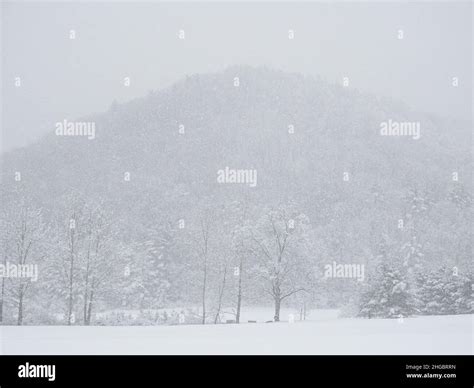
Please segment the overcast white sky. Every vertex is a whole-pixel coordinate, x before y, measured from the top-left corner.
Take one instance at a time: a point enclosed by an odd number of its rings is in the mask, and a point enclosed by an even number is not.
[[[428,2],[410,4],[405,2],[316,3],[272,2],[221,3],[192,1],[179,3],[86,2],[50,3],[2,3],[3,151],[29,144],[45,132],[54,130],[54,123],[65,118],[74,119],[86,114],[106,110],[114,99],[122,101],[145,95],[149,90],[162,88],[188,74],[219,71],[234,64],[265,65],[280,69],[321,76],[332,82],[341,82],[343,76],[349,76],[352,87],[401,100],[416,109],[470,120],[472,100],[472,3]],[[178,40],[177,35],[180,28],[186,31],[186,40]],[[453,76],[459,77],[459,88],[453,88],[451,82]],[[131,77],[131,87],[123,87],[123,77]],[[16,76],[21,76],[22,86],[16,89],[14,82]],[[288,29],[295,30],[295,40],[288,40]],[[76,30],[76,40],[69,40],[70,29]],[[397,40],[398,29],[404,30],[404,40]]]

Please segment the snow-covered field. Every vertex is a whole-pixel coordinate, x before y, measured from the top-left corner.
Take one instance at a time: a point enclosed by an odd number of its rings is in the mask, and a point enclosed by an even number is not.
[[[294,323],[285,322],[275,323],[249,323],[241,324],[160,326],[150,327],[104,327],[29,326],[18,327],[8,326],[0,328],[0,353],[7,354],[388,354],[473,354],[473,315],[447,316],[429,316],[413,318],[406,318],[402,322],[396,319],[338,319],[335,313],[330,311],[312,312],[309,319],[301,322],[296,319]],[[248,313],[246,319],[259,315],[256,311]]]

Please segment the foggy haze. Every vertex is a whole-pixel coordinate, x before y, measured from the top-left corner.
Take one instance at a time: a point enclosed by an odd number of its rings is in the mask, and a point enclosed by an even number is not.
[[[164,88],[188,75],[221,71],[231,65],[242,64],[255,66],[264,65],[275,69],[306,74],[340,84],[344,76],[349,78],[351,88],[401,101],[412,109],[457,119],[470,119],[472,99],[470,90],[472,62],[471,3],[427,3],[299,3],[273,2],[251,3],[188,3],[12,3],[2,3],[3,89],[3,151],[29,144],[45,133],[53,131],[55,122],[107,110],[113,100],[122,102],[146,95],[149,91]],[[15,77],[22,77],[21,92],[15,87]],[[295,39],[288,42],[287,35],[289,29],[294,30]],[[459,87],[453,88],[451,84],[453,76],[459,78]],[[186,34],[186,40],[178,40],[178,32],[182,29]],[[404,40],[397,40],[397,30],[404,30]],[[130,77],[130,86],[124,87],[124,77]],[[75,39],[70,39],[70,30],[75,32]]]

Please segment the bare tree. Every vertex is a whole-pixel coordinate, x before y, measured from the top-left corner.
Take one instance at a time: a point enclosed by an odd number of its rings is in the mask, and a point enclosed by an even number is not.
[[[84,286],[83,307],[83,320],[85,325],[89,325],[89,320],[88,318],[89,314],[88,312],[90,309],[88,305],[89,301],[90,284],[91,270],[91,258],[92,242],[93,244],[92,237],[93,222],[92,219],[92,214],[90,211],[88,221],[88,231],[87,233],[88,237],[86,255],[85,282]]]
[[[41,210],[33,210],[22,204],[16,213],[16,218],[11,225],[10,232],[13,240],[14,254],[18,266],[19,272],[23,270],[28,263],[34,265],[34,258],[37,262],[40,258],[40,246],[45,234],[45,228],[42,222]],[[17,286],[14,295],[17,305],[17,325],[23,324],[26,295],[30,285],[31,279],[19,273],[16,280]],[[4,283],[2,283],[2,296],[4,292]]]
[[[214,323],[217,324],[220,318],[220,315],[222,307],[224,293],[226,285],[226,280],[228,264],[225,260],[223,270],[222,281],[219,287],[218,300],[218,302]]]
[[[0,302],[0,322],[3,322],[3,309],[5,297],[5,277],[2,277],[1,287]],[[3,265],[6,266],[7,258],[6,252],[5,254],[4,252],[3,259]]]
[[[76,213],[74,212],[70,220],[68,236],[69,252],[69,269],[67,273],[68,285],[68,297],[67,320],[67,324],[71,325],[72,321],[74,300],[74,279],[75,275],[74,270],[75,259],[77,254],[76,249]]]
[[[96,226],[96,231],[94,243],[94,252],[89,257],[86,269],[86,275],[87,279],[84,292],[85,296],[84,301],[84,323],[90,326],[93,307],[98,294],[99,288],[103,288],[103,283],[112,276],[113,272],[107,257],[107,241],[102,223],[102,219],[100,219]]]
[[[108,259],[111,252],[111,239],[112,235],[110,225],[106,224],[107,219],[106,215],[102,210],[102,205],[100,204],[94,208],[89,208],[85,227],[86,231],[84,246],[85,252],[84,251],[83,276],[83,321],[85,325],[90,325],[93,309],[99,290],[104,284],[106,280],[113,278],[114,272]]]
[[[237,295],[236,318],[236,323],[240,323],[241,310],[242,300],[242,281],[243,261],[243,257],[241,254],[239,262],[238,286]]]
[[[276,210],[271,210],[260,219],[251,231],[251,238],[254,244],[256,256],[260,259],[256,269],[264,282],[264,291],[274,300],[274,321],[279,321],[282,302],[287,298],[297,293],[305,290],[305,282],[311,270],[307,265],[309,239],[307,235],[309,227],[307,218],[302,214],[293,214],[283,207]]]
[[[210,230],[209,219],[201,219],[200,228],[201,239],[199,244],[200,248],[200,253],[202,260],[202,270],[203,274],[202,291],[201,293],[202,297],[202,324],[205,324],[206,320],[206,297],[208,274],[209,246],[209,228]]]

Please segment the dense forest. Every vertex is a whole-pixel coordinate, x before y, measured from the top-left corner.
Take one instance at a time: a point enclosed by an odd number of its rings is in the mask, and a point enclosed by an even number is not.
[[[81,118],[80,122],[94,123],[95,136],[58,136],[53,122],[49,134],[36,143],[1,155],[0,274],[0,322],[7,325],[53,324],[106,325],[133,324],[222,323],[230,314],[239,323],[241,311],[249,306],[272,306],[274,313],[270,320],[279,321],[281,306],[293,307],[301,319],[312,308],[339,308],[344,316],[375,317],[472,313],[471,194],[471,123],[415,112],[400,102],[367,94],[319,79],[269,69],[237,66],[220,73],[189,76],[170,87],[124,104],[112,103],[109,111]],[[381,135],[381,122],[418,122],[421,136]],[[230,170],[236,171],[235,179],[228,179]]]

